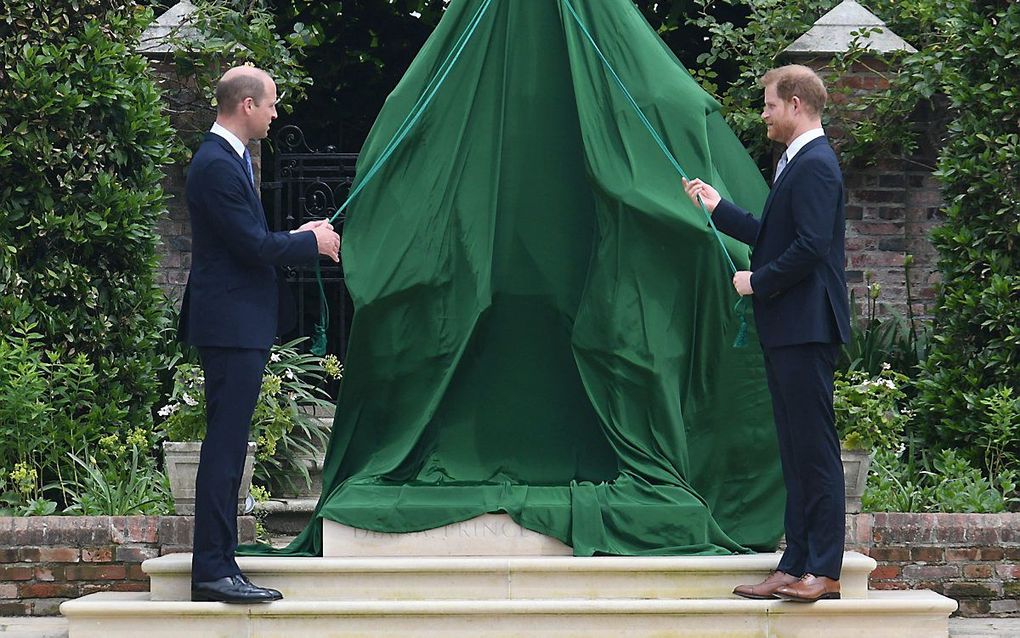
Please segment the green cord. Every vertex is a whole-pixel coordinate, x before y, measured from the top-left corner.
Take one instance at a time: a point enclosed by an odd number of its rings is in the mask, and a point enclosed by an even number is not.
[[[420,118],[444,82],[486,13],[493,0],[485,0],[476,12],[442,64],[427,85],[425,89],[379,157],[348,197],[329,220],[332,225],[354,199],[375,176]],[[317,261],[316,266],[316,277],[320,294],[320,318],[314,329],[311,351],[318,356],[324,355],[326,350],[326,334],[329,322],[328,306],[320,268]]]
[[[641,109],[595,41],[591,34],[583,23],[569,0],[562,0],[563,4],[571,14],[579,28],[593,48],[627,99],[629,103],[666,157],[683,179],[690,179],[686,173],[665,144]],[[748,328],[746,317],[741,308],[745,297],[741,296],[734,308],[738,314],[739,324],[738,331],[733,347],[742,347],[746,345]],[[733,274],[737,272],[736,266],[725,247],[720,233],[716,227],[704,203],[699,196],[698,201],[709,223]]]

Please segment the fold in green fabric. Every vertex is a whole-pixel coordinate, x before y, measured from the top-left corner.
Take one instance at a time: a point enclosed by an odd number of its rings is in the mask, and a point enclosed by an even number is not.
[[[274,553],[317,556],[321,551],[321,518],[378,532],[417,532],[493,512],[505,512],[526,528],[558,538],[580,555],[718,554],[773,549],[782,534],[784,495],[761,353],[752,329],[747,348],[732,348],[738,325],[729,265],[703,213],[686,199],[676,173],[559,0],[494,0],[439,92],[406,138],[353,203],[344,229],[343,262],[355,311],[343,381],[324,470],[324,488],[311,525],[287,548]],[[686,171],[715,184],[731,201],[759,211],[768,190],[751,159],[721,118],[717,103],[702,91],[628,0],[572,0],[573,6],[651,123]],[[478,9],[481,0],[455,0],[381,111],[359,159],[359,178],[378,159]],[[748,248],[727,238],[725,244],[738,268],[747,268]]]

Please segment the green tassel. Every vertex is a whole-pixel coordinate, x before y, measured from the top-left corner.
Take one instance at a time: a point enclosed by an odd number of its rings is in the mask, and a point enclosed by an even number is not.
[[[739,316],[739,326],[735,340],[733,344],[733,348],[741,348],[746,347],[747,343],[748,324],[743,312]]]
[[[326,326],[324,322],[320,321],[315,325],[310,349],[313,354],[320,357],[325,355],[327,347]]]
[[[742,348],[747,346],[748,324],[743,305],[744,299],[743,295],[737,302],[734,307],[734,312],[737,313],[739,324],[737,333],[733,345],[734,348]]]
[[[327,337],[326,335],[329,323],[329,311],[319,263],[317,261],[316,266],[316,277],[319,290],[320,302],[320,319],[314,328],[310,349],[313,354],[320,357],[325,355],[327,350]]]

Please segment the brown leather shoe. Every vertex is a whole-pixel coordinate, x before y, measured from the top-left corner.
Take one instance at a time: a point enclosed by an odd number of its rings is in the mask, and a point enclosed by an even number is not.
[[[811,603],[823,599],[840,599],[840,582],[824,576],[818,577],[811,574],[805,574],[798,582],[777,588],[775,592],[779,598],[790,601]]]
[[[733,591],[734,594],[745,598],[759,600],[776,598],[775,591],[785,585],[793,584],[798,582],[798,577],[776,570],[771,573],[765,580],[758,584],[752,585],[739,585]]]

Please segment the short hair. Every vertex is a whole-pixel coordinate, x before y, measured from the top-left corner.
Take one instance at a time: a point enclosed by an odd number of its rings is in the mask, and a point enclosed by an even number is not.
[[[215,92],[217,103],[217,112],[222,113],[232,112],[245,98],[252,97],[257,103],[266,95],[266,75],[253,67],[252,71],[225,75],[217,84]]]
[[[795,95],[815,115],[821,115],[827,101],[827,92],[823,82],[816,72],[807,66],[793,64],[772,69],[763,75],[760,82],[763,87],[774,85],[777,95],[784,101],[790,101]]]

